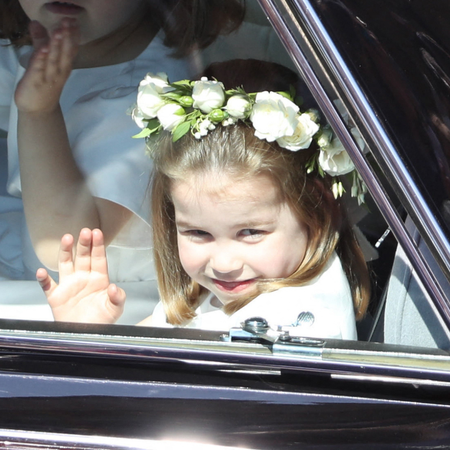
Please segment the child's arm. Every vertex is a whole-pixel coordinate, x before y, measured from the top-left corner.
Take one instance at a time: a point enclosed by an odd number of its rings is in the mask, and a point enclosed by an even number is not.
[[[46,295],[56,321],[80,322],[89,323],[115,323],[122,314],[126,296],[125,292],[114,284],[110,284],[108,274],[106,255],[102,232],[98,230],[83,229],[80,233],[77,245],[75,259],[73,255],[74,238],[70,235],[65,235],[61,240],[61,245],[59,255],[59,273],[60,279],[58,284],[50,277],[45,269],[39,269],[35,275]]]
[[[71,19],[64,19],[60,27],[56,29],[46,44],[36,49],[25,75],[18,85],[15,95],[15,99],[18,109],[18,140],[22,193],[27,222],[34,248],[41,261],[50,268],[56,268],[60,236],[67,233],[77,236],[80,230],[85,227],[102,229],[106,244],[110,242],[131,214],[129,210],[117,204],[92,196],[74,159],[68,139],[66,127],[59,103],[60,95],[72,69],[72,65],[78,50],[78,30]],[[43,27],[33,22],[31,33],[38,45],[46,41],[42,36]]]

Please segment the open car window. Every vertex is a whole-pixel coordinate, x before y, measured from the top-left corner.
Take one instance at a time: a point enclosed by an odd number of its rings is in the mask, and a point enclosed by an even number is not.
[[[243,366],[269,367],[284,364],[290,368],[303,364],[302,357],[311,358],[333,371],[333,364],[384,364],[416,369],[422,365],[419,355],[429,355],[429,372],[440,374],[449,363],[446,351],[450,345],[448,326],[450,322],[449,289],[448,175],[447,126],[438,118],[447,106],[442,95],[432,89],[424,95],[428,103],[426,126],[416,114],[421,108],[418,97],[410,97],[415,81],[424,83],[430,79],[406,81],[407,71],[401,72],[400,57],[385,53],[379,42],[378,29],[372,26],[370,7],[357,9],[357,2],[257,1],[248,0],[245,20],[238,30],[219,38],[190,61],[198,72],[211,63],[239,57],[270,60],[299,71],[311,96],[351,156],[368,188],[366,209],[348,196],[348,207],[367,260],[373,273],[373,297],[366,318],[358,324],[359,342],[337,342],[320,339],[292,339],[280,332],[270,335],[257,322],[226,333],[204,332],[200,330],[140,329],[130,327],[151,313],[159,299],[155,278],[139,281],[138,262],[152,257],[149,248],[117,255],[118,265],[111,265],[111,270],[126,271],[132,266],[135,272],[117,282],[128,291],[127,307],[117,327],[53,323],[51,313],[39,286],[32,278],[37,261],[22,263],[22,224],[24,219],[19,199],[6,194],[1,198],[5,208],[5,233],[1,238],[10,247],[0,287],[1,342],[5,347],[68,352],[137,358],[155,357],[158,353],[214,365],[229,364],[238,354]],[[442,68],[437,61],[446,58],[443,51],[426,33],[430,24],[415,23],[421,30],[419,36],[423,63],[443,85],[446,79],[437,75]],[[390,22],[412,16],[419,22],[419,12],[399,9],[389,15]],[[395,345],[425,347],[395,353],[395,347],[372,345],[370,341]],[[348,116],[365,142],[364,151],[350,131]],[[6,156],[5,138],[0,136],[2,156]],[[110,248],[110,255],[113,259],[118,249]],[[397,39],[412,38],[399,32]]]

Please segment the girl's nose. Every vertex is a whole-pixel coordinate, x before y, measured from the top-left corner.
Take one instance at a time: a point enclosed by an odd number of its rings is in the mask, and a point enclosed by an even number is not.
[[[218,249],[218,250],[215,254],[211,256],[210,262],[210,266],[213,271],[218,274],[229,274],[232,272],[236,272],[241,270],[243,266],[242,259],[235,253],[230,251],[226,251]]]

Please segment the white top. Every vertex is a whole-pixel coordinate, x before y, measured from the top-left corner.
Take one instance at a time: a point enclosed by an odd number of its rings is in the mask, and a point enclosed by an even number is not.
[[[218,300],[210,293],[206,296],[196,311],[197,316],[184,327],[220,331],[226,331],[233,327],[239,327],[246,319],[257,316],[265,318],[271,327],[276,330],[278,326],[290,326],[295,324],[300,313],[309,312],[315,317],[312,324],[299,325],[292,334],[311,337],[356,340],[357,336],[355,318],[351,293],[347,278],[344,272],[339,258],[334,254],[327,263],[322,273],[306,285],[297,287],[285,287],[273,292],[260,295],[248,304],[230,316],[226,315],[221,309],[213,305]],[[166,316],[161,301],[155,308],[152,318],[152,326],[161,327],[173,327],[166,322]]]
[[[187,59],[175,59],[169,56],[174,50],[163,46],[163,34],[159,33],[139,57],[131,61],[110,66],[73,70],[64,88],[60,101],[74,158],[84,176],[92,195],[121,205],[133,212],[134,216],[114,239],[112,246],[135,248],[151,248],[150,217],[150,202],[148,196],[149,176],[153,164],[146,153],[144,139],[132,139],[140,130],[126,112],[136,101],[137,87],[147,72],[166,72],[172,81],[194,77],[193,69]],[[8,171],[7,190],[11,196],[21,197],[21,186],[17,142],[17,109],[13,101],[16,85],[23,75],[30,50],[29,46],[18,50],[11,46],[2,46],[8,42],[0,39],[0,129],[8,130]],[[36,258],[26,231],[24,237],[23,257],[31,275],[41,265]],[[110,260],[112,272],[123,272],[115,280],[128,279],[127,266],[120,270],[114,269],[115,260]],[[131,277],[154,278],[153,269],[149,267],[146,275],[136,274]]]
[[[73,155],[88,184],[93,195],[122,205],[145,220],[149,221],[149,202],[144,200],[148,185],[151,162],[145,151],[144,139],[132,139],[133,135],[140,131],[131,118],[126,116],[126,112],[136,101],[137,87],[147,72],[154,70],[166,72],[172,81],[194,76],[187,59],[174,59],[169,56],[172,51],[163,45],[161,32],[152,41],[140,56],[131,61],[110,66],[73,70],[64,88],[60,102],[66,124]],[[8,130],[8,160],[9,174],[7,186],[9,194],[20,197],[21,191],[17,143],[17,108],[11,101],[16,85],[26,71],[20,62],[25,60],[30,48],[21,49],[19,54],[11,47],[0,47],[0,127]]]

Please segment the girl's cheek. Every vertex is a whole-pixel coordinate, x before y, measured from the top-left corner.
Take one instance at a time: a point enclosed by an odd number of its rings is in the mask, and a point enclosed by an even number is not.
[[[184,237],[182,236],[178,238],[178,248],[180,261],[183,267],[187,273],[190,273],[196,265],[200,255],[198,251],[195,251],[195,246]]]

